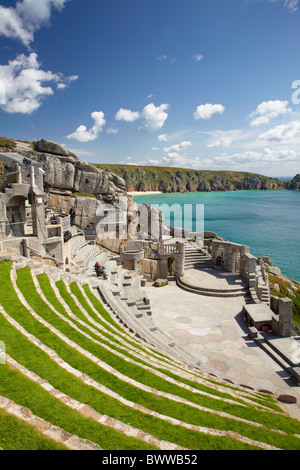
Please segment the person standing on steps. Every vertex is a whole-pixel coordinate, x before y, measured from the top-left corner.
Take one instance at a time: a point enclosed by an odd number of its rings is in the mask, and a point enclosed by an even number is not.
[[[76,213],[76,212],[74,207],[72,207],[69,212],[69,213],[71,220],[71,227],[73,227],[75,223]]]

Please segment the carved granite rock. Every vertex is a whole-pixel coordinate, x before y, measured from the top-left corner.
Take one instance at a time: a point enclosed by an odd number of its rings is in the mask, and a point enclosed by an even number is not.
[[[34,142],[34,150],[41,152],[58,155],[68,156],[69,154],[68,150],[65,149],[65,148],[58,144],[54,142],[42,139]]]
[[[35,150],[19,145],[18,151],[20,151],[26,156],[43,163],[45,173],[44,178],[45,184],[52,188],[68,190],[75,192],[84,193],[94,195],[100,199],[113,200],[116,195],[125,191],[126,185],[125,181],[120,177],[102,169],[97,168],[89,163],[77,157],[61,146],[53,142],[42,139],[34,143]]]

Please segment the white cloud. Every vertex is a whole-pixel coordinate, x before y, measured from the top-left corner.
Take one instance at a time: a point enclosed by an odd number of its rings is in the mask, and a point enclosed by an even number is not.
[[[232,143],[238,140],[245,138],[241,130],[231,130],[226,132],[222,131],[215,131],[210,133],[214,141],[206,146],[209,148],[223,147],[225,148],[229,147]]]
[[[184,153],[182,156],[181,152],[184,151],[189,148],[193,144],[189,141],[182,141],[181,143],[177,144],[175,144],[169,147],[165,147],[164,150],[166,154],[162,159],[162,163],[168,165],[168,166],[177,167],[187,164],[188,160],[187,156]]]
[[[104,126],[106,123],[103,111],[98,112],[96,111],[91,114],[91,116],[95,123],[93,127],[89,131],[85,125],[81,125],[77,128],[75,132],[67,136],[68,139],[72,139],[76,140],[80,142],[87,142],[95,140],[99,135],[102,131]]]
[[[266,148],[260,152],[248,151],[241,153],[237,153],[229,155],[225,153],[210,160],[206,160],[206,165],[215,168],[220,167],[225,168],[232,167],[236,169],[241,168],[260,168],[272,165],[283,165],[294,163],[300,157],[300,153],[292,149],[285,149],[277,150]]]
[[[85,149],[79,148],[75,148],[64,145],[66,144],[61,144],[62,146],[68,150],[73,153],[77,156],[90,159],[91,157],[98,156],[97,152],[92,151],[88,151]]]
[[[153,132],[158,130],[162,128],[168,116],[166,112],[170,106],[166,103],[156,107],[153,103],[149,103],[142,111],[141,115],[145,120],[143,126],[139,128],[139,131],[149,132]]]
[[[24,45],[29,46],[34,38],[34,33],[49,22],[51,15],[53,9],[61,11],[65,5],[69,0],[23,0],[17,2],[15,8],[0,6],[0,35],[11,38],[20,40]]]
[[[155,106],[153,103],[151,103],[145,106],[141,112],[137,111],[133,111],[129,109],[120,108],[115,117],[116,121],[134,122],[139,119],[144,118],[144,125],[137,129],[141,132],[153,132],[162,128],[165,122],[168,117],[166,111],[170,106],[167,104],[163,104],[159,106]],[[159,140],[165,140],[166,136],[164,134],[158,137]]]
[[[213,115],[217,113],[221,114],[225,111],[225,107],[223,105],[219,104],[214,104],[206,103],[208,104],[198,106],[196,111],[194,114],[194,118],[195,120],[202,119],[206,119],[204,120],[210,119]]]
[[[176,59],[169,56],[165,54],[162,55],[157,57],[157,60],[160,61],[174,63],[176,62]]]
[[[283,0],[283,2],[284,6],[291,12],[293,13],[298,10],[299,0]],[[282,0],[268,0],[274,3],[275,2],[282,1]]]
[[[288,108],[289,101],[274,100],[274,101],[271,100],[266,102],[266,101],[261,103],[253,113],[249,116],[255,118],[249,123],[253,127],[257,127],[263,124],[269,124],[270,120],[275,118],[280,115],[289,113],[292,109]]]
[[[259,172],[265,174],[269,174],[271,167],[273,173],[282,174],[282,168],[290,169],[290,171],[296,171],[300,162],[300,151],[297,149],[285,147],[279,149],[266,147],[259,151],[247,150],[241,152],[231,153],[221,153],[215,157],[207,158],[201,158],[201,155],[193,155],[183,154],[173,148],[165,149],[170,151],[160,160],[155,160],[155,165],[196,169],[226,170]],[[154,161],[151,157],[140,162],[141,165],[151,165]]]
[[[179,144],[175,144],[169,147],[165,148],[164,147],[164,151],[168,153],[169,152],[179,152],[186,149],[192,145],[193,144],[189,141],[184,141]]]
[[[292,12],[296,12],[294,11],[298,10],[299,0],[284,0],[284,6],[285,6]]]
[[[133,122],[140,118],[140,112],[136,111],[132,111],[128,109],[120,108],[115,117],[117,121],[120,121]]]
[[[183,156],[176,152],[169,152],[168,155],[167,155],[162,158],[162,163],[173,167],[181,167],[185,166],[187,160],[185,156]]]
[[[260,134],[259,139],[263,140],[272,141],[280,141],[293,138],[298,134],[300,134],[300,121],[293,121],[285,125],[279,125],[272,129],[264,133]]]
[[[37,53],[31,53],[28,57],[23,54],[19,55],[7,65],[0,65],[0,87],[3,93],[0,105],[3,110],[9,113],[15,113],[30,114],[41,106],[43,98],[54,94],[53,88],[49,85],[51,82],[56,85],[58,89],[64,88],[70,83],[78,78],[77,76],[65,77],[61,74],[48,71],[41,70],[41,64],[38,62]],[[44,86],[47,82],[48,86]]]
[[[163,142],[167,142],[168,139],[167,134],[162,134],[158,136],[158,140]]]
[[[203,58],[203,55],[201,54],[195,54],[194,53],[193,58],[196,62],[200,62]]]
[[[107,134],[118,134],[119,130],[120,129],[114,128],[110,127],[112,128],[108,128],[106,131]]]
[[[207,145],[208,148],[221,147],[229,147],[233,141],[233,138],[229,136],[224,136],[220,138],[220,139],[213,143]]]
[[[57,89],[64,89],[72,82],[78,79],[79,78],[78,75],[73,75],[68,77],[64,80],[64,84],[63,82],[58,83],[57,85]]]

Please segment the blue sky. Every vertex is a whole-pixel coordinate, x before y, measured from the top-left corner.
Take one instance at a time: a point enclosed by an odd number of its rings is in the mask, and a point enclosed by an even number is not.
[[[1,49],[0,72],[0,134],[12,138],[31,141],[43,138],[61,143],[85,160],[96,163],[120,163],[140,165],[158,165],[202,169],[251,171],[272,176],[291,176],[300,172],[300,0],[21,0],[17,1],[0,1],[0,39]]]

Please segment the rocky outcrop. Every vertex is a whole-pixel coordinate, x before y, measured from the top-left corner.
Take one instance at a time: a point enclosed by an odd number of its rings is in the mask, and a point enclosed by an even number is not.
[[[35,151],[51,154],[62,156],[68,156],[69,154],[68,150],[63,147],[60,145],[54,142],[42,139],[33,143],[34,149]]]
[[[94,195],[98,200],[113,201],[119,193],[123,193],[126,187],[126,183],[123,179],[116,175],[92,165],[77,157],[58,144],[43,139],[34,143],[34,151],[23,144],[17,144],[17,150],[27,156],[42,163],[45,172],[44,179],[45,185],[50,188],[56,189],[67,190],[73,193],[84,193],[90,195]]]
[[[289,189],[294,190],[300,190],[300,174],[297,174],[290,183],[289,185]]]

